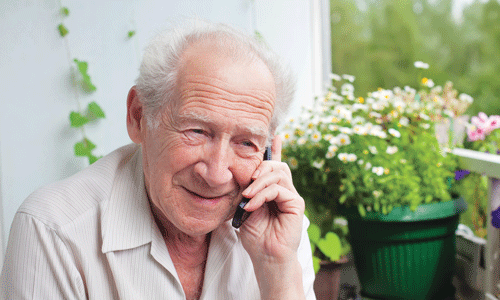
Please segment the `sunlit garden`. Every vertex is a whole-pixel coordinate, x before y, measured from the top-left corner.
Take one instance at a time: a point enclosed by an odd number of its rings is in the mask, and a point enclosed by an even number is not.
[[[487,257],[498,253],[491,249],[498,239],[500,216],[498,193],[500,129],[500,5],[497,1],[475,2],[458,13],[452,1],[330,1],[332,73],[324,94],[316,98],[313,105],[304,108],[298,117],[289,120],[281,130],[284,147],[283,156],[292,170],[295,186],[306,201],[306,212],[312,223],[309,230],[316,272],[330,272],[346,263],[346,257],[354,261],[360,288],[344,283],[339,292],[325,291],[318,285],[317,299],[357,299],[361,296],[370,299],[498,299],[500,274],[484,271],[485,261],[493,269],[496,261]]]

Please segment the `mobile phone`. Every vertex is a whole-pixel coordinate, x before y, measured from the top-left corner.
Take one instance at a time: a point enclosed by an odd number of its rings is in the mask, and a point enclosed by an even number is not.
[[[234,215],[232,222],[232,226],[235,228],[239,228],[243,223],[249,216],[251,213],[244,210],[245,205],[251,200],[247,198],[243,198],[241,202],[239,204]],[[271,160],[271,147],[269,146],[265,148],[264,156],[264,160]]]

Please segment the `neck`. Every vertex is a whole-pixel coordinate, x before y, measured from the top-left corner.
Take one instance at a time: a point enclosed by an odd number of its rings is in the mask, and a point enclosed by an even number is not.
[[[189,268],[198,268],[204,266],[208,255],[208,248],[210,241],[210,233],[202,236],[190,236],[181,231],[169,221],[152,205],[151,206],[155,220],[155,221],[162,235],[171,257],[175,264],[180,263]]]

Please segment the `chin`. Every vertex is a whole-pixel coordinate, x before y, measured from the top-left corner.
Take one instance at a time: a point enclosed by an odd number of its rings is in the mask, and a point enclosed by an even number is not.
[[[190,236],[197,236],[206,235],[215,230],[219,227],[226,222],[226,219],[222,219],[219,221],[212,219],[207,220],[196,218],[191,218],[188,223],[182,228],[178,228],[186,234]]]

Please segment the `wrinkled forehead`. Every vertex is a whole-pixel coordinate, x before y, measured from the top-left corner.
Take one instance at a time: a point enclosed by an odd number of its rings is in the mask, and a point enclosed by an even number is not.
[[[258,57],[249,45],[239,43],[229,38],[205,38],[192,42],[183,52],[179,60],[179,64],[177,77],[178,83],[186,76],[202,76],[206,75],[210,76],[214,76],[224,81],[228,84],[233,84],[233,88],[248,88],[258,90],[265,90],[271,93],[275,96],[276,92],[275,82],[271,72],[263,60]],[[249,73],[259,77],[251,77],[247,76]],[[246,80],[246,82],[241,81]]]
[[[190,45],[182,54],[177,75],[176,98],[182,101],[188,96],[215,98],[240,101],[257,108],[266,108],[273,113],[276,96],[276,88],[273,76],[265,63],[259,57],[241,57],[226,49],[222,49],[219,42],[211,40],[202,40]],[[243,104],[234,102],[234,105]]]

